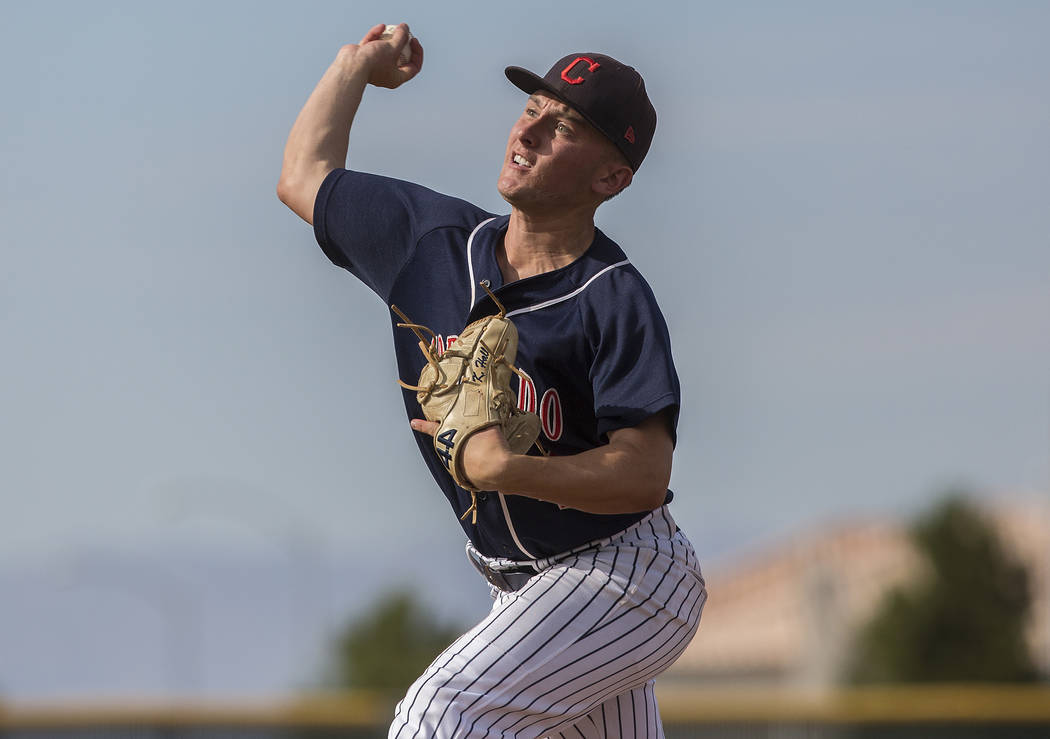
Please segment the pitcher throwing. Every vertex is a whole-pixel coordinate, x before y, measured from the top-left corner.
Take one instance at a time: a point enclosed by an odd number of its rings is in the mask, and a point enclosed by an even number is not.
[[[395,351],[408,415],[420,452],[466,534],[468,558],[493,587],[491,613],[439,655],[400,701],[388,736],[398,739],[425,737],[663,737],[652,681],[682,653],[698,626],[707,593],[694,550],[671,516],[669,487],[681,391],[665,322],[650,287],[619,246],[593,225],[597,207],[630,186],[652,142],[657,117],[638,71],[606,55],[590,52],[569,53],[541,76],[512,65],[504,74],[529,97],[511,129],[496,185],[511,212],[502,216],[409,182],[344,169],[352,121],[368,84],[394,89],[418,76],[424,49],[402,23],[386,38],[380,23],[358,43],[343,47],[304,106],[289,134],[278,191],[280,199],[313,227],[317,241],[332,263],[351,272],[404,317],[393,314]],[[483,423],[450,422],[427,404],[435,393],[475,392],[478,397],[449,399],[447,406],[482,408]],[[518,339],[514,357],[501,357],[509,340],[486,338],[477,323],[493,315],[512,323]],[[501,387],[480,384],[464,373],[472,361],[485,370],[503,360]],[[457,114],[453,99],[441,114]],[[454,351],[460,333],[471,339]]]

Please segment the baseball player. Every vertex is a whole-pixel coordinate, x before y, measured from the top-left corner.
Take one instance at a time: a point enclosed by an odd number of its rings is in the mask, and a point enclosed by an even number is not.
[[[541,77],[520,67],[506,67],[506,77],[528,96],[511,130],[496,186],[511,210],[502,216],[412,183],[344,169],[351,125],[367,84],[395,88],[419,74],[424,54],[418,39],[410,39],[410,60],[398,59],[411,34],[403,23],[387,39],[378,24],[357,43],[342,48],[299,114],[288,138],[277,195],[312,226],[323,253],[413,320],[432,329],[431,349],[437,356],[453,347],[464,326],[502,308],[518,330],[516,403],[519,409],[539,415],[539,443],[548,454],[512,452],[499,426],[477,431],[458,448],[463,472],[477,493],[458,485],[449,473],[437,422],[423,419],[417,393],[407,389],[403,397],[420,452],[466,533],[468,558],[493,586],[491,613],[439,655],[399,703],[389,737],[663,737],[652,681],[681,654],[696,630],[707,594],[695,553],[669,512],[669,480],[681,394],[667,330],[651,289],[618,245],[594,226],[595,209],[629,185],[650,147],[657,119],[638,71],[597,52],[568,54]],[[415,336],[392,315],[395,353],[402,382],[413,385],[428,361]]]

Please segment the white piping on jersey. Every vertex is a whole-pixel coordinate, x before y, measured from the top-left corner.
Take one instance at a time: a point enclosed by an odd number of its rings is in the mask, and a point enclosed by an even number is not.
[[[472,243],[477,232],[488,223],[497,218],[497,215],[479,223],[470,234],[466,245],[468,260],[468,266],[470,282],[470,303],[467,310],[468,314],[473,309],[476,298],[476,285],[474,275],[472,260]]]
[[[497,492],[508,529],[515,544],[521,551],[531,559],[537,559],[537,557],[528,551],[519,539],[513,525],[507,504],[503,493]]]
[[[519,314],[539,310],[572,298],[584,291],[591,283],[603,274],[612,269],[630,264],[629,260],[623,260],[623,261],[610,265],[604,268],[591,277],[587,282],[575,290],[563,296],[555,298],[530,306],[513,310],[507,313],[507,317],[513,316]]]

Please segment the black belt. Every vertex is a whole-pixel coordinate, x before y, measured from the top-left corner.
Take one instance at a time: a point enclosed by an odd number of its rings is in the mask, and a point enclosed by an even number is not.
[[[470,562],[489,583],[498,589],[505,592],[514,592],[524,587],[531,578],[538,574],[536,568],[530,565],[523,565],[505,568],[492,568],[473,547],[467,549],[467,555]]]

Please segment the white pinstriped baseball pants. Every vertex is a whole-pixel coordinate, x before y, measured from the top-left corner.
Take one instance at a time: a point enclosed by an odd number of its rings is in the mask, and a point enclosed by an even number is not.
[[[677,659],[696,631],[707,595],[696,555],[664,506],[622,533],[580,551],[538,562],[544,569],[517,592],[499,592],[488,616],[439,655],[398,704],[389,739],[438,739],[491,737],[658,738],[664,737],[653,691],[653,679]]]

